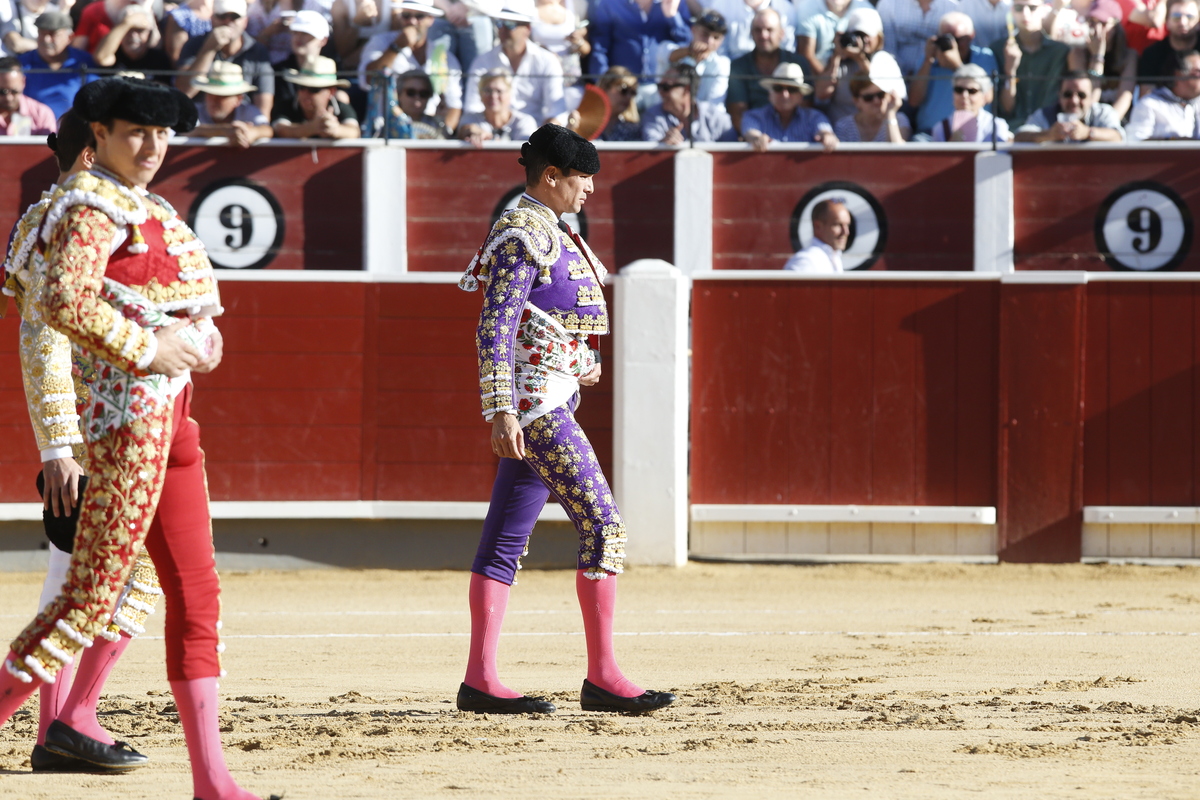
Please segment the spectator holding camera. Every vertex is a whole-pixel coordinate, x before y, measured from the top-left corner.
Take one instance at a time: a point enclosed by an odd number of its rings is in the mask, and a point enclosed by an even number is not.
[[[1200,139],[1200,56],[1200,52],[1190,51],[1178,59],[1172,84],[1158,87],[1149,95],[1141,99],[1134,108],[1126,128],[1129,141],[1184,139]]]
[[[867,0],[799,0],[796,5],[796,50],[814,74],[823,73],[827,60],[832,56],[839,31],[844,31],[843,20],[850,11],[859,8],[873,8]]]
[[[799,64],[785,63],[779,66],[771,78],[763,79],[762,83],[769,90],[770,104],[747,112],[743,117],[743,138],[759,152],[765,152],[773,141],[804,143],[819,142],[827,152],[833,152],[839,144],[827,117],[819,111],[802,105],[803,97],[813,92],[812,87],[805,83],[803,71]]]
[[[985,107],[991,102],[993,90],[991,78],[978,64],[966,64],[956,70],[953,76],[953,113],[933,126],[932,139],[936,142],[974,142],[979,143],[993,141],[1006,142],[1013,138],[1006,122],[993,116]]]
[[[1002,80],[999,93],[997,114],[1011,124],[1020,125],[1033,112],[1054,102],[1059,76],[1065,72],[1070,48],[1047,37],[1042,28],[1042,18],[1046,8],[1043,0],[1016,0],[1011,7],[1016,33],[1013,37],[999,38],[992,43],[991,51],[1003,61]]]
[[[884,44],[883,26],[879,13],[870,8],[860,8],[849,12],[844,21],[846,28],[836,39],[833,54],[816,82],[814,98],[832,122],[856,113],[857,107],[851,92],[850,82],[855,76],[887,73],[899,78],[900,70],[893,57],[883,50]],[[907,92],[901,80],[889,89],[902,101],[906,99]]]
[[[927,57],[927,43],[930,37],[938,36],[939,22],[945,14],[958,9],[957,0],[879,0],[877,8],[883,23],[885,49],[896,59],[904,76],[911,76],[919,70]]]
[[[1138,62],[1136,53],[1128,46],[1123,29],[1119,23],[1122,17],[1121,7],[1117,0],[1093,0],[1085,17],[1086,31],[1085,46],[1073,48],[1068,61],[1071,71],[1085,70],[1093,79],[1099,92],[1099,100],[1112,106],[1122,119],[1128,114],[1132,105],[1137,73]]]
[[[911,124],[905,114],[899,110],[903,102],[898,97],[872,82],[868,76],[859,75],[850,80],[850,89],[857,109],[855,114],[843,117],[834,124],[834,133],[841,142],[905,143],[912,135]]]
[[[1144,50],[1138,63],[1138,76],[1141,84],[1140,96],[1150,95],[1156,89],[1170,82],[1173,77],[1178,57],[1196,49],[1200,43],[1200,4],[1195,0],[1168,0],[1166,18],[1167,38],[1150,45]]]
[[[974,26],[971,18],[960,12],[951,12],[943,16],[939,24],[938,35],[927,40],[925,61],[910,85],[910,99],[913,106],[918,108],[916,124],[919,131],[928,132],[958,108],[955,95],[956,80],[952,85],[951,77],[964,65],[977,65],[985,75],[992,75],[998,68],[991,49],[973,44]],[[991,102],[991,82],[989,77],[988,102]]]
[[[712,142],[731,137],[732,123],[724,108],[720,105],[696,100],[694,88],[698,80],[695,70],[688,64],[678,64],[669,68],[658,85],[660,103],[648,109],[643,121],[642,140],[649,142],[657,142],[676,146],[686,144],[689,140],[697,142]]]
[[[1019,142],[1077,142],[1096,141],[1125,142],[1125,132],[1115,111],[1109,105],[1093,101],[1093,85],[1089,75],[1081,72],[1071,72],[1063,77],[1056,102],[1046,107],[1034,111],[1016,132],[1015,140]]]
[[[729,30],[724,18],[718,11],[708,10],[693,19],[691,27],[692,41],[684,47],[677,47],[671,42],[665,42],[659,47],[658,73],[663,75],[672,64],[686,64],[694,68],[699,77],[696,99],[703,102],[724,103],[728,89],[730,72],[730,59],[719,52]]]
[[[781,63],[801,63],[800,57],[783,49],[782,44],[785,34],[780,15],[775,9],[767,7],[761,10],[754,16],[751,31],[755,49],[732,61],[731,66],[731,76],[726,101],[726,107],[735,127],[741,131],[741,118],[747,110],[767,105],[769,101],[768,91],[761,85],[761,79],[770,77]]]

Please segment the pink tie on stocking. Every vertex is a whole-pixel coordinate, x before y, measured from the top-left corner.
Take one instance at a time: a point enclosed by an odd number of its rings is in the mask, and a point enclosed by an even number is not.
[[[223,754],[219,733],[219,709],[216,677],[170,682],[186,741],[193,775],[194,797],[198,800],[261,800],[257,796],[240,788],[228,770]]]
[[[116,742],[99,723],[96,716],[97,707],[105,683],[111,671],[131,640],[129,636],[121,634],[115,643],[103,637],[97,637],[92,645],[80,654],[73,684],[59,715],[58,719],[76,731],[106,744],[112,744]]]
[[[5,666],[6,662],[19,663],[17,656],[10,651],[4,662],[0,664],[0,725],[6,723],[11,717],[43,683],[35,678],[28,683],[13,675]]]
[[[498,644],[511,586],[472,572],[469,593],[469,602],[472,620],[470,649],[467,669],[464,683],[472,688],[498,698],[517,698],[523,695],[506,687],[498,678],[497,663]]]
[[[588,680],[599,688],[621,697],[636,697],[643,694],[644,690],[625,678],[615,659],[612,631],[616,599],[616,576],[610,574],[605,579],[595,580],[587,578],[585,570],[578,570],[576,579],[577,593],[583,618],[588,658]]]
[[[44,745],[46,731],[51,723],[57,719],[66,701],[71,687],[72,665],[65,665],[59,671],[53,684],[41,684],[39,692],[39,724],[36,744]]]

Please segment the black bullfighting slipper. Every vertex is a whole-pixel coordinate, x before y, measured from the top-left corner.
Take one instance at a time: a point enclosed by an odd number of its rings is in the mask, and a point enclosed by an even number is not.
[[[459,710],[481,713],[518,714],[534,713],[539,714],[554,714],[557,709],[552,703],[541,697],[522,696],[517,698],[504,698],[496,697],[470,687],[462,682],[457,697],[457,706]]]
[[[30,757],[32,772],[45,772],[60,773],[93,771],[96,767],[73,757],[58,754],[50,751],[41,745],[35,745]]]
[[[611,712],[630,714],[640,714],[650,712],[672,704],[677,698],[674,694],[667,692],[646,691],[641,695],[633,697],[623,697],[604,690],[585,679],[581,691],[581,706],[584,711]]]
[[[80,733],[56,719],[47,730],[44,747],[51,752],[63,756],[68,756],[87,763],[90,769],[102,769],[108,771],[125,771],[145,766],[149,761],[148,757],[136,751],[125,742],[119,742],[109,745]]]

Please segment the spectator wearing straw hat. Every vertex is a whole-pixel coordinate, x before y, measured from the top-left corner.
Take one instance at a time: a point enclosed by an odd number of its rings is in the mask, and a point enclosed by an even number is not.
[[[194,79],[193,84],[198,87],[203,99],[197,101],[198,124],[191,134],[195,137],[226,137],[231,146],[244,149],[261,139],[270,139],[273,135],[273,130],[267,117],[249,101],[248,95],[256,88],[245,80],[241,67],[232,63],[219,61],[214,63],[208,75]]]
[[[686,63],[670,66],[658,85],[660,102],[647,110],[642,125],[642,140],[650,142],[658,142],[669,145],[683,145],[689,141],[702,142],[712,142],[727,139],[732,140],[734,136],[732,122],[722,105],[695,100],[695,87],[698,81],[695,69]]]
[[[565,98],[561,62],[554,54],[530,40],[532,22],[538,16],[534,0],[504,0],[501,10],[493,15],[499,43],[495,48],[476,57],[470,66],[468,83],[473,84],[489,70],[506,69],[513,74],[512,108],[531,116],[541,124],[549,122],[565,124],[568,110]],[[483,105],[477,93],[470,93],[464,101],[464,111],[468,113],[482,113]]]
[[[321,55],[331,56],[326,52],[331,33],[330,25],[323,15],[316,11],[305,9],[297,12],[290,26],[291,50],[287,58],[273,65],[277,73],[290,69],[299,70],[302,65]],[[295,85],[286,81],[276,81],[275,105],[290,107],[294,103],[296,94]],[[343,94],[338,101],[349,101],[348,97]]]
[[[783,49],[782,44],[786,34],[779,12],[768,6],[755,14],[750,30],[754,43],[753,50],[731,61],[731,74],[726,101],[726,107],[736,128],[740,131],[742,115],[750,109],[766,106],[769,101],[769,92],[760,85],[760,79],[770,77],[781,63],[791,62],[800,63],[803,57]]]
[[[193,77],[208,74],[214,61],[229,61],[240,66],[247,81],[253,83],[256,88],[251,100],[266,115],[271,116],[275,90],[275,75],[267,48],[253,39],[246,31],[247,0],[215,0],[213,12],[213,28],[207,36],[190,38],[181,51],[179,69],[184,71],[177,79],[176,86],[190,97],[195,97],[199,89],[193,85]]]
[[[274,124],[275,135],[281,138],[314,138],[337,139],[360,138],[358,118],[350,104],[339,102],[335,96],[336,88],[349,88],[349,81],[338,79],[335,61],[319,56],[298,70],[286,70],[284,80],[297,85],[296,101],[292,107],[276,109]]]
[[[804,143],[820,142],[828,153],[836,149],[838,140],[827,117],[819,111],[802,106],[803,97],[812,93],[812,87],[805,82],[800,64],[782,63],[771,77],[760,81],[769,92],[769,105],[747,111],[742,119],[742,137],[759,152],[766,151],[772,141]]]
[[[124,8],[118,15],[118,22],[100,42],[93,56],[99,66],[139,72],[147,75],[153,80],[169,84],[172,79],[168,73],[173,70],[173,66],[165,51],[152,45],[156,28],[154,20],[142,5],[132,5]]]
[[[84,51],[70,46],[74,24],[68,15],[59,10],[45,11],[35,21],[38,35],[37,48],[21,55],[19,60],[27,76],[25,93],[50,107],[56,118],[70,110],[75,95],[85,82],[95,80],[94,76],[84,77],[84,71],[93,68],[95,63],[91,55]]]
[[[431,38],[429,34],[436,19],[444,16],[443,10],[416,0],[403,0],[392,6],[390,30],[373,35],[363,47],[358,69],[358,87],[375,95],[385,90],[396,77],[412,70],[421,70],[429,76],[434,90],[425,112],[440,117],[448,129],[456,129],[463,110],[462,66],[451,50],[450,37]],[[371,80],[377,74],[382,80]]]

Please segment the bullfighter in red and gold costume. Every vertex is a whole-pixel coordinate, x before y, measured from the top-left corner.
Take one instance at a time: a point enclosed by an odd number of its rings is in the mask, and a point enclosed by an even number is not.
[[[63,590],[14,641],[0,673],[0,724],[7,720],[41,682],[49,682],[104,630],[143,545],[154,561],[166,599],[167,672],[188,746],[198,800],[249,800],[255,796],[239,788],[225,766],[218,731],[217,679],[220,675],[219,582],[216,574],[204,468],[197,424],[189,417],[191,395],[190,370],[210,371],[221,361],[221,338],[210,318],[221,312],[214,274],[201,242],[165,200],[145,190],[164,160],[170,129],[186,133],[196,125],[196,106],[178,90],[138,79],[108,78],[86,85],[75,98],[73,110],[90,123],[96,139],[96,167],[76,174],[58,188],[46,211],[39,238],[44,251],[46,279],[41,301],[46,321],[88,355],[95,375],[81,420],[91,481],[84,492],[70,568]],[[100,743],[81,735],[73,744],[84,754]]]

